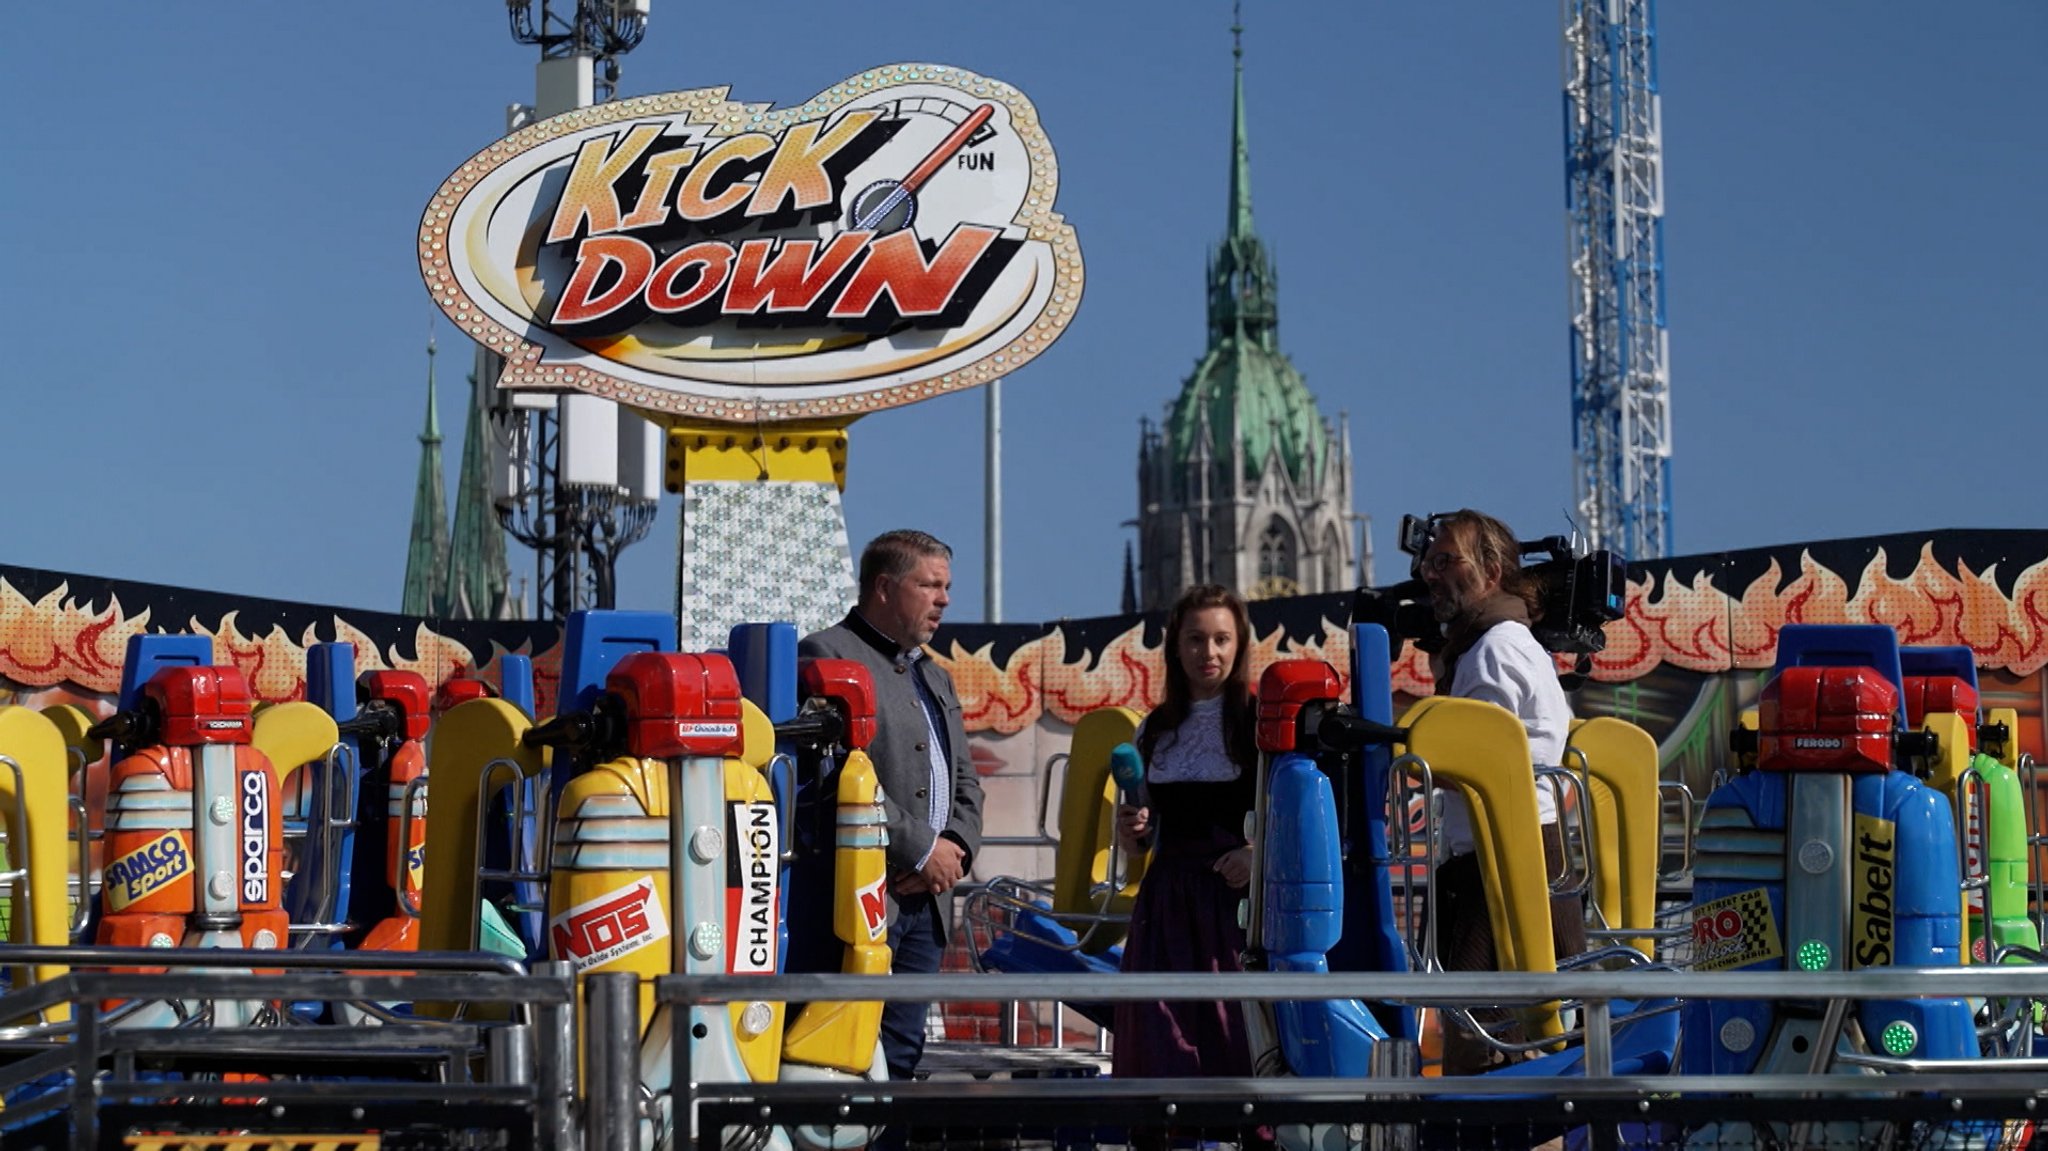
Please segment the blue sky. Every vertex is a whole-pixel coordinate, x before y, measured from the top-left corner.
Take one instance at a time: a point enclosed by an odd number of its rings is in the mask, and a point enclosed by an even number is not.
[[[0,36],[0,97],[8,108],[0,191],[11,272],[0,285],[4,563],[385,610],[400,600],[432,305],[412,253],[419,212],[450,170],[499,133],[505,103],[530,99],[537,51],[511,41],[500,3],[184,4],[112,0],[84,20],[61,4],[14,6]],[[1939,527],[2043,527],[2038,459],[2048,435],[2042,320],[2048,313],[2047,5],[2034,0],[1667,0],[1660,14],[1674,430],[1674,537],[1680,553]],[[1281,341],[1330,417],[1350,413],[1358,510],[1371,515],[1382,580],[1392,578],[1399,515],[1478,505],[1531,535],[1562,531],[1572,495],[1558,5],[1249,2],[1245,38],[1255,217],[1280,267]],[[857,70],[906,60],[962,66],[1015,84],[1033,97],[1061,162],[1060,207],[1080,234],[1089,285],[1070,334],[1005,385],[1006,619],[1113,613],[1134,498],[1138,418],[1160,414],[1201,353],[1203,259],[1224,226],[1230,87],[1229,5],[1221,0],[1054,0],[1027,6],[900,0],[873,20],[816,0],[715,5],[656,0],[646,43],[623,60],[622,95],[730,84],[739,99],[797,103]],[[893,526],[925,526],[957,546],[955,619],[981,617],[981,396],[967,393],[876,416],[855,424],[846,511],[856,541]],[[654,534],[622,561],[622,606],[665,609],[673,602],[674,497]],[[442,422],[451,464],[459,452],[464,348],[441,324]]]

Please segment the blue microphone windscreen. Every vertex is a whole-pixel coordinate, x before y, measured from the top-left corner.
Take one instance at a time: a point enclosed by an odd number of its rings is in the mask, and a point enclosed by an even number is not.
[[[1138,750],[1131,743],[1121,743],[1113,748],[1110,754],[1110,773],[1119,787],[1129,791],[1138,789],[1144,783],[1144,766]]]

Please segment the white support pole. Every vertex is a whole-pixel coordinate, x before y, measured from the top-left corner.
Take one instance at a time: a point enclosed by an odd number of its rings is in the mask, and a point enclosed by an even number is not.
[[[1001,379],[997,378],[985,386],[986,435],[985,510],[985,588],[984,623],[1002,622],[1002,506],[1001,483]]]

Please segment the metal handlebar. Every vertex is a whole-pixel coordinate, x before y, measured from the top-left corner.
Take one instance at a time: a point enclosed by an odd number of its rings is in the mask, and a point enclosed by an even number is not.
[[[395,894],[397,903],[402,913],[413,919],[421,919],[422,913],[417,892],[408,881],[410,870],[408,861],[415,804],[419,807],[420,817],[424,817],[429,779],[423,775],[409,781],[403,788],[397,833],[397,847],[402,853]]]

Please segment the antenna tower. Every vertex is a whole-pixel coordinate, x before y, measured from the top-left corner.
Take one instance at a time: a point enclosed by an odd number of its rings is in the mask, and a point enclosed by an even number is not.
[[[1605,547],[1633,560],[1667,556],[1671,548],[1671,428],[1663,256],[1663,193],[1660,104],[1656,69],[1654,0],[1563,0],[1575,503],[1578,523],[1594,547]]]

